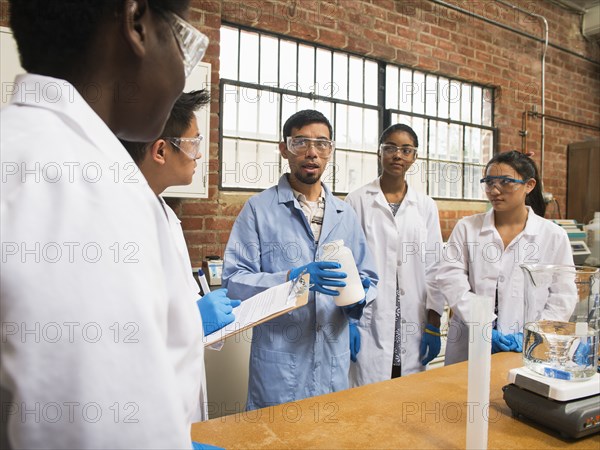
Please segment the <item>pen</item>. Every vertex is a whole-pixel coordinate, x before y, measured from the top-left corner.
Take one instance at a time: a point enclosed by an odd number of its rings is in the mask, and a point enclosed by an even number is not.
[[[201,267],[199,270],[198,268],[198,277],[199,281],[203,294],[203,295],[207,295],[210,291],[210,289],[204,273]]]

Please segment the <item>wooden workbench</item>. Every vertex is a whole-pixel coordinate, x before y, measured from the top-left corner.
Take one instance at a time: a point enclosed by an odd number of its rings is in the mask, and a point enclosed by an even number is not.
[[[466,448],[467,399],[467,362],[396,379],[254,411],[241,413],[194,424],[192,428],[192,440],[227,448],[273,449],[302,448]],[[557,448],[600,449],[600,434],[575,441],[566,441],[533,425],[514,419],[503,399],[502,386],[507,385],[507,370],[522,365],[521,354],[511,353],[493,354],[489,414],[489,433],[488,448],[519,449]]]

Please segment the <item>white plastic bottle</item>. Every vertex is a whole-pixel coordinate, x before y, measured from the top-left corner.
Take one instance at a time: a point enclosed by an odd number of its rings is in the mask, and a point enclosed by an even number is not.
[[[587,234],[587,243],[591,253],[590,257],[586,261],[587,264],[594,265],[600,265],[600,212],[594,212],[594,219],[587,225],[583,227]]]
[[[365,294],[351,249],[345,246],[343,240],[337,240],[323,245],[322,261],[328,261],[337,262],[342,266],[338,270],[347,274],[347,278],[343,279],[346,284],[344,288],[331,287],[330,289],[339,291],[340,295],[334,297],[336,305],[341,306],[351,305],[358,302],[364,298]]]

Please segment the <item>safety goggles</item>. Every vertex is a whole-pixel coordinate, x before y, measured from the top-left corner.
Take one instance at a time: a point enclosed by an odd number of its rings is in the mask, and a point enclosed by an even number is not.
[[[187,22],[175,14],[170,12],[162,12],[168,22],[176,39],[183,57],[185,74],[186,78],[190,75],[195,66],[201,61],[205,53],[209,43],[208,37],[199,31]]]
[[[401,146],[399,147],[393,144],[382,144],[379,146],[379,150],[383,155],[388,156],[395,155],[398,151],[402,159],[408,160],[412,160],[416,157],[418,149],[415,147],[407,145]]]
[[[499,191],[503,193],[516,191],[520,185],[524,185],[526,182],[526,180],[520,180],[505,176],[486,176],[480,180],[480,185],[485,192],[491,192],[495,188]]]
[[[194,160],[201,157],[200,145],[203,139],[202,135],[195,138],[175,138],[167,137],[162,139],[167,141],[179,150],[186,154],[190,158]]]
[[[319,138],[295,137],[288,137],[286,141],[288,150],[296,156],[306,154],[310,148],[312,146],[319,157],[326,158],[330,157],[335,148],[335,142],[327,139]]]

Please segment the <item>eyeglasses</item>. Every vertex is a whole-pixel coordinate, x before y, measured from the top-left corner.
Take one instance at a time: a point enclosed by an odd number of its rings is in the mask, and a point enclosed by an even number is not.
[[[200,145],[203,139],[201,135],[195,138],[176,138],[168,137],[162,138],[170,143],[176,148],[184,153],[193,160],[197,159],[201,157]]]
[[[495,188],[499,191],[503,193],[512,192],[518,189],[519,185],[523,185],[527,182],[524,180],[520,180],[512,178],[505,176],[486,176],[480,180],[480,184],[483,189],[487,192],[491,192]]]
[[[181,51],[183,58],[186,79],[189,76],[194,68],[203,57],[205,53],[209,43],[208,37],[199,31],[187,22],[175,14],[170,12],[163,12],[172,30]]]
[[[335,142],[327,139],[317,138],[295,137],[287,137],[287,147],[289,151],[295,155],[299,155],[306,154],[310,147],[314,146],[316,152],[319,157],[328,158],[335,149]]]
[[[406,145],[399,147],[393,144],[381,144],[379,148],[380,152],[385,155],[388,156],[396,154],[398,152],[400,152],[400,156],[402,159],[411,160],[417,156],[418,148],[412,146]]]

